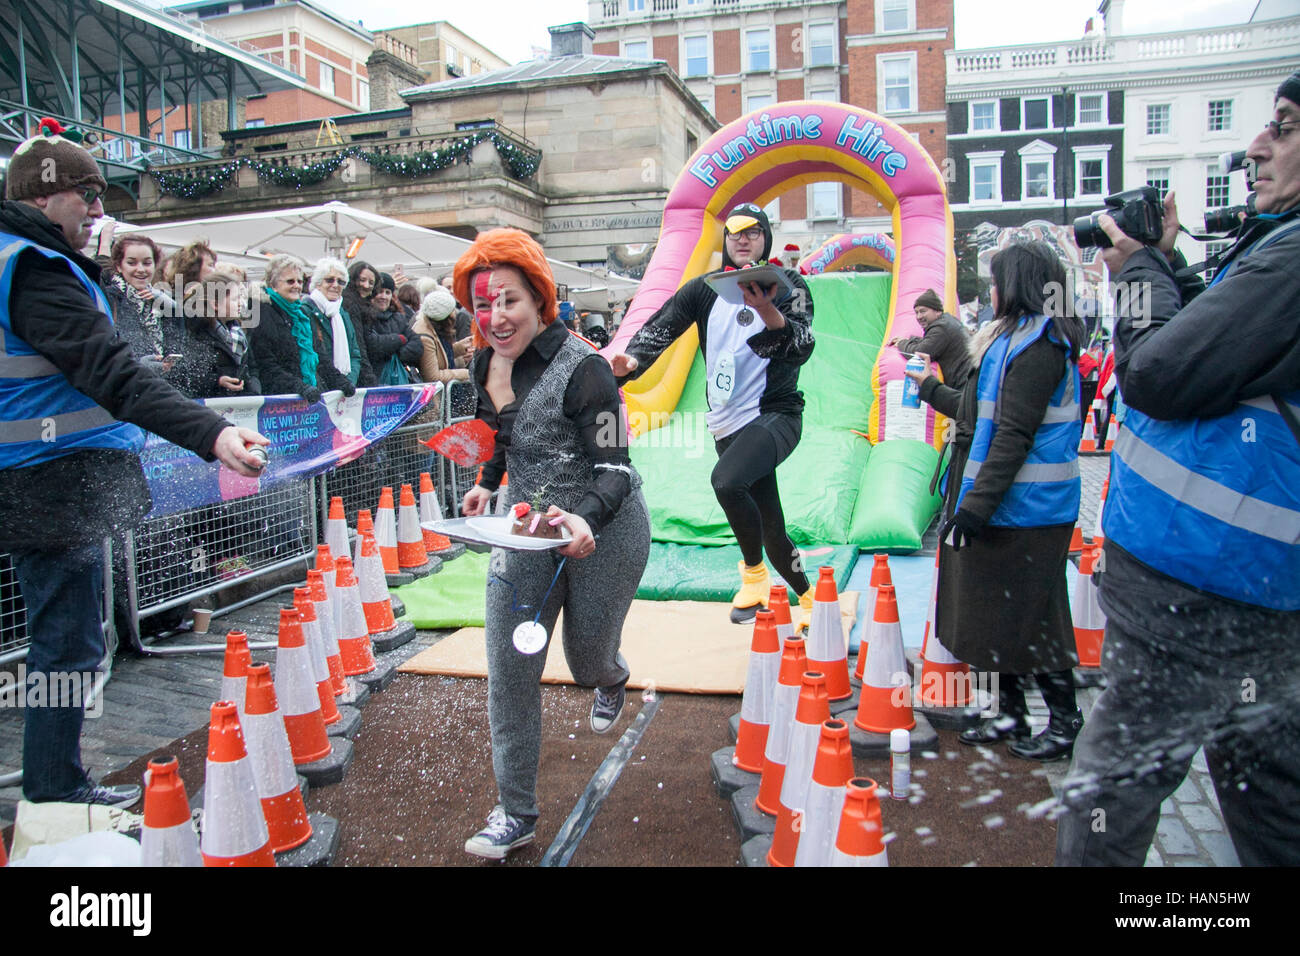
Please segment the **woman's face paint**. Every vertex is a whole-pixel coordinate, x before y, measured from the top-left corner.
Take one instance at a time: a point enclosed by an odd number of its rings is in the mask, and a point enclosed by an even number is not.
[[[540,304],[520,271],[512,266],[498,266],[490,270],[479,271],[473,278],[473,307],[480,330],[496,353],[513,360],[523,353],[543,328],[540,316]]]

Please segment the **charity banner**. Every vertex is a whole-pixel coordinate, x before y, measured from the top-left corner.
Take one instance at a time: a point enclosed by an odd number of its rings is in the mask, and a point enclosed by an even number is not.
[[[439,382],[406,386],[386,386],[360,390],[348,398],[338,391],[325,392],[317,402],[309,404],[299,396],[257,396],[208,399],[202,402],[235,425],[258,431],[270,441],[267,466],[259,476],[247,479],[216,461],[209,462],[150,433],[141,457],[153,500],[152,518],[250,496],[278,482],[306,479],[361,457],[367,449],[418,413],[443,388]]]

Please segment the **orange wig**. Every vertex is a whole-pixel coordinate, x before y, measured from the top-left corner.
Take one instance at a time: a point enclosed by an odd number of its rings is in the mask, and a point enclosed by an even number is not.
[[[557,318],[558,310],[554,277],[540,245],[525,232],[511,228],[497,228],[479,234],[470,247],[455,264],[453,272],[453,289],[457,300],[472,312],[474,303],[469,284],[474,273],[497,266],[512,266],[518,269],[541,304],[540,315],[543,325],[549,325]],[[472,332],[475,348],[490,347],[474,321]]]

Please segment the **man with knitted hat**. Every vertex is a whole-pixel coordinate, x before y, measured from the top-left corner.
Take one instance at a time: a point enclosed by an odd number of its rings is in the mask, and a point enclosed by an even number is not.
[[[939,364],[945,384],[953,388],[960,388],[972,370],[969,352],[969,336],[964,326],[956,317],[946,312],[938,295],[933,289],[927,289],[914,301],[914,312],[924,334],[918,337],[894,337],[888,344],[905,353],[923,353]]]
[[[140,798],[139,786],[97,787],[81,766],[79,747],[84,702],[68,691],[69,675],[91,675],[106,652],[98,609],[103,604],[103,539],[137,525],[152,507],[139,456],[146,429],[249,477],[260,469],[244,443],[267,443],[257,432],[234,427],[204,406],[193,403],[133,358],[129,345],[115,334],[108,304],[99,286],[100,267],[81,253],[103,208],[101,198],[107,185],[93,158],[53,120],[44,120],[39,134],[19,145],[9,163],[0,218],[0,430],[0,550],[10,552],[25,605],[31,642],[27,659],[28,699],[35,702],[38,687],[47,688],[44,705],[24,707],[23,787],[26,800],[130,806]]]

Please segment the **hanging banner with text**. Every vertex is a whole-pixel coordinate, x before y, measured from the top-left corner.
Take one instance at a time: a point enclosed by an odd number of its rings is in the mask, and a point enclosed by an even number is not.
[[[347,399],[338,391],[327,392],[312,405],[296,395],[208,399],[203,402],[234,425],[258,431],[270,441],[267,466],[259,477],[245,478],[216,461],[210,462],[151,433],[141,457],[153,500],[152,518],[256,494],[262,487],[289,480],[303,480],[359,458],[370,447],[418,413],[443,388],[439,382],[405,386],[387,386],[359,390]]]

